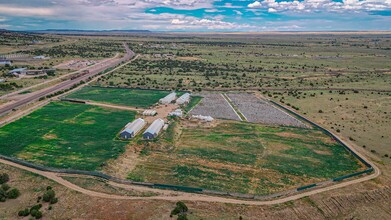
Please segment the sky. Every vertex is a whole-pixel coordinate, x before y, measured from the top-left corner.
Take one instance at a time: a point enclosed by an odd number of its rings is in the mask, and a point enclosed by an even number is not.
[[[0,29],[19,30],[73,29],[82,30],[136,30],[214,32],[218,31],[231,32],[294,31],[349,31],[372,30],[391,30],[391,0],[234,0],[230,1],[226,0],[0,0]]]

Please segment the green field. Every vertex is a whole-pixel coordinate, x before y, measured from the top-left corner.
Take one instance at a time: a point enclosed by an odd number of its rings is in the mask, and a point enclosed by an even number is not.
[[[67,96],[67,98],[71,98],[85,100],[89,100],[97,102],[129,106],[144,108],[146,108],[158,102],[160,98],[162,98],[170,93],[169,91],[155,90],[145,90],[135,89],[115,88],[92,87],[83,87],[83,88]]]
[[[318,130],[286,127],[271,127],[246,123],[234,122],[223,122],[214,128],[190,127],[184,126],[180,138],[172,143],[175,147],[165,151],[154,143],[144,149],[140,162],[133,171],[129,174],[129,178],[133,180],[197,187],[214,190],[256,194],[263,195],[314,183],[354,172],[363,168],[355,158],[339,144]],[[162,142],[167,142],[165,138]]]
[[[96,170],[108,160],[117,158],[124,150],[126,143],[115,141],[115,136],[125,124],[134,119],[136,112],[108,109],[87,105],[67,103],[63,102],[54,102],[12,123],[5,126],[0,129],[0,153],[4,155],[11,156],[47,166],[61,168],[68,168],[86,170]]]

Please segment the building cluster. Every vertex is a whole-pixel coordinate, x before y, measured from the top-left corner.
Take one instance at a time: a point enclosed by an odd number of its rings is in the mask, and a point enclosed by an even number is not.
[[[177,109],[174,111],[169,113],[169,116],[182,117],[183,116],[183,112],[182,109]]]
[[[174,92],[172,92],[165,97],[159,100],[159,103],[163,104],[167,104],[171,103],[176,100],[176,104],[182,105],[184,104],[188,104],[190,101],[190,93],[186,93],[181,96],[177,99],[176,93]]]
[[[7,75],[12,76],[18,77],[26,75],[45,75],[49,72],[51,71],[55,71],[55,69],[48,69],[34,70],[30,70],[26,68],[17,68],[10,71],[9,71]]]
[[[144,128],[147,123],[143,120],[143,119],[139,118],[132,122],[128,123],[125,127],[120,133],[120,135],[119,135],[121,139],[129,139],[133,138]],[[147,128],[143,134],[143,138],[149,140],[156,138],[165,125],[165,124],[164,120],[159,118],[160,119],[157,119]]]
[[[142,114],[144,116],[155,116],[157,114],[156,110],[152,110],[148,109],[149,110],[145,110]]]

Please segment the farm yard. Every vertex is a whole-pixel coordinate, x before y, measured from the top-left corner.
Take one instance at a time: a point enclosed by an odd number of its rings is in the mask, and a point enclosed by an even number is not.
[[[275,125],[291,126],[300,127],[309,127],[301,121],[290,115],[284,111],[274,106],[270,103],[265,100],[261,100],[253,94],[243,93],[228,93],[227,96],[231,99],[233,103],[246,118],[250,122],[266,124]]]
[[[67,96],[67,98],[83,100],[113,104],[143,108],[146,108],[158,102],[160,98],[164,97],[170,93],[170,91],[156,90],[126,89],[128,88],[116,88],[94,87],[83,87],[83,88]]]
[[[96,170],[103,166],[107,160],[116,158],[124,151],[126,143],[115,140],[116,135],[125,124],[134,119],[136,113],[131,111],[125,111],[109,109],[87,105],[77,104],[73,104],[65,102],[53,102],[24,117],[1,128],[0,133],[0,150],[1,154],[15,157],[46,166],[58,168],[67,168],[85,170]]]
[[[217,118],[235,120],[240,120],[240,118],[231,107],[229,104],[221,94],[215,93],[210,93],[206,94],[199,95],[203,97],[203,98],[200,102],[190,113],[190,114],[195,115],[212,116],[213,118]]]
[[[159,143],[152,143],[142,151],[139,162],[135,168],[129,173],[129,178],[134,180],[204,188],[212,190],[264,195],[318,182],[354,172],[363,168],[361,164],[347,151],[339,144],[318,130],[303,128],[267,126],[233,121],[223,121],[214,127],[195,127],[180,123],[176,129],[180,129],[181,134],[178,139],[171,138],[173,148],[159,148]]]

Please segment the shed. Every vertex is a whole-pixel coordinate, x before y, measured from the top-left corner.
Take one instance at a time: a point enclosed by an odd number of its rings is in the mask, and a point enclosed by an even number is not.
[[[144,133],[143,136],[144,139],[148,139],[148,140],[156,138],[163,127],[165,123],[164,120],[160,119],[156,119],[147,129]]]
[[[152,110],[148,109],[150,110],[145,110],[142,114],[145,116],[154,116],[158,113],[154,110]]]
[[[139,118],[135,120],[131,123],[128,123],[125,127],[121,132],[120,134],[120,138],[125,139],[133,138],[146,124],[146,123],[143,119]]]
[[[190,93],[185,93],[176,100],[176,103],[180,105],[189,103],[190,99]]]
[[[22,74],[26,74],[27,70],[27,68],[16,68],[18,69],[14,69],[8,72],[9,75],[13,75],[17,76]]]
[[[163,98],[158,101],[162,104],[168,104],[175,100],[176,98],[176,94],[177,93],[173,92],[169,94]]]

